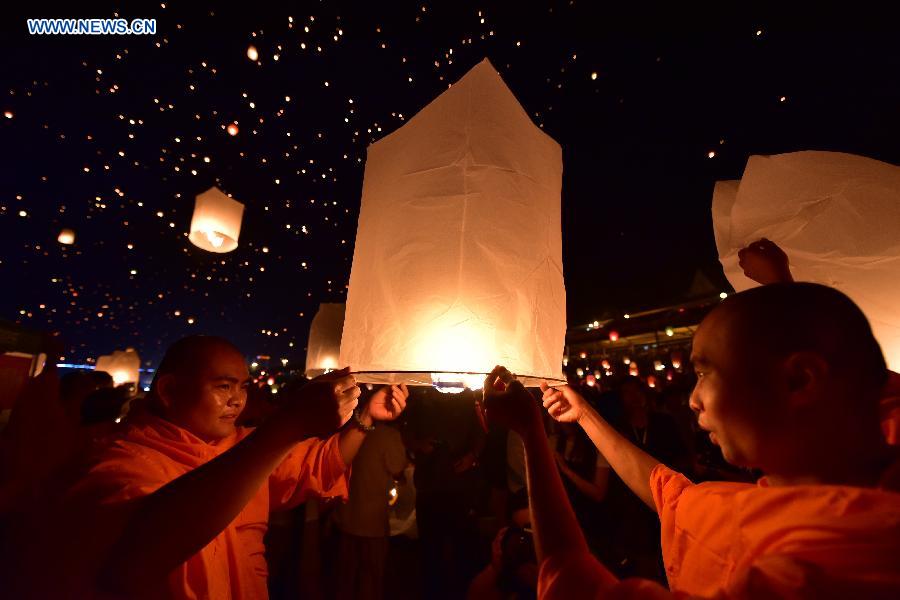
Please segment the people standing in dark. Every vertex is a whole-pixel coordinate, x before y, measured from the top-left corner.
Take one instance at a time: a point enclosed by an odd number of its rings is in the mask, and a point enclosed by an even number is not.
[[[417,388],[408,406],[404,439],[415,464],[416,507],[417,523],[422,551],[424,594],[429,599],[461,597],[479,567],[479,548],[476,510],[485,491],[484,477],[478,461],[485,444],[485,434],[474,394],[470,390],[457,394],[446,394],[430,388]]]
[[[620,577],[636,576],[665,582],[665,573],[662,565],[659,524],[657,516],[636,496],[631,492],[618,476],[612,473],[605,507],[608,515],[615,515],[609,520],[611,549],[606,550],[617,559],[615,570]],[[669,414],[652,410],[651,392],[639,378],[626,376],[615,388],[621,406],[620,417],[615,426],[621,434],[634,444],[667,464],[675,465],[681,469],[689,469],[692,464],[691,456],[679,433],[677,425]]]

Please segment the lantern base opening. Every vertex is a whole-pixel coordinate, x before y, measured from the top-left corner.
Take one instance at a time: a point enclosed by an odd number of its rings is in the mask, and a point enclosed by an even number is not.
[[[402,371],[359,371],[351,373],[358,382],[388,385],[404,384],[414,386],[432,386],[445,393],[459,393],[467,389],[480,390],[489,372],[424,372]],[[542,377],[530,375],[517,375],[517,379],[526,387],[540,387],[541,382],[546,381],[549,385],[554,387],[567,384],[564,378]]]

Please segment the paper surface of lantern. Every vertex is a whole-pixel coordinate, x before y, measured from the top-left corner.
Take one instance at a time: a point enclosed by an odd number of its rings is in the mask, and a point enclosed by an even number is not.
[[[238,244],[244,205],[226,195],[217,188],[213,187],[196,197],[195,206],[190,228],[189,240],[195,245],[210,252],[225,253],[234,250]]]
[[[795,280],[815,282],[833,287],[848,295],[865,312],[890,368],[900,371],[900,266],[900,167],[860,156],[833,152],[805,151],[771,156],[750,156],[741,181],[717,182],[712,207],[715,237],[721,262],[727,278],[738,292],[758,285],[744,275],[738,264],[737,251],[764,236],[787,252]]]
[[[116,351],[109,355],[105,355],[98,358],[95,367],[95,371],[104,371],[110,374],[116,386],[128,383],[138,384],[139,380],[140,358],[134,349],[129,348],[124,351]]]
[[[531,386],[541,378],[560,380],[565,331],[565,295],[561,255],[560,193],[562,166],[560,145],[538,129],[486,59],[399,129],[369,147],[339,363],[351,366],[359,381],[480,388],[485,374],[501,363]]]
[[[67,228],[63,228],[58,235],[58,242],[64,245],[69,245],[74,244],[75,240],[75,234],[74,230]]]
[[[345,303],[322,303],[311,323],[307,347],[306,364],[305,372],[307,377],[312,378],[323,374],[329,371],[339,368],[338,360],[340,355],[340,348],[345,312]]]

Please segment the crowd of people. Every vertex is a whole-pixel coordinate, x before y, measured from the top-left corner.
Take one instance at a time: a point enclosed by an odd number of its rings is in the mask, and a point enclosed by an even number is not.
[[[29,383],[2,435],[0,510],[4,598],[148,598],[538,598],[896,598],[900,592],[900,463],[897,452],[897,376],[889,371],[865,317],[849,298],[829,287],[792,281],[786,258],[773,243],[761,239],[740,255],[746,275],[766,285],[728,297],[705,318],[694,337],[688,378],[661,393],[634,377],[527,390],[501,365],[488,374],[482,390],[449,395],[430,388],[360,386],[348,368],[288,384],[274,397],[255,386],[242,353],[223,337],[191,336],[169,347],[146,396],[136,398],[101,372],[57,375],[51,366]]]

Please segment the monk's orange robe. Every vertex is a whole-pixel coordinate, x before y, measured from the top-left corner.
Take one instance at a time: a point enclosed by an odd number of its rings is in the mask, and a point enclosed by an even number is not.
[[[55,566],[62,572],[70,565],[78,565],[67,582],[59,576],[68,589],[65,597],[102,597],[92,589],[101,560],[128,521],[133,500],[152,493],[169,482],[204,464],[234,446],[253,431],[248,428],[239,428],[236,434],[215,443],[206,443],[187,431],[157,417],[143,415],[126,429],[122,437],[104,449],[83,478],[67,494],[64,503],[71,514],[82,514],[80,533],[67,532],[70,549],[65,561]],[[349,470],[342,460],[336,435],[326,441],[311,439],[298,444],[272,473],[267,481],[228,527],[199,552],[177,568],[156,589],[148,589],[141,597],[156,598],[267,599],[267,569],[263,539],[266,532],[270,510],[290,509],[311,497],[347,497]],[[48,570],[44,577],[55,577],[57,572]]]
[[[765,598],[900,598],[900,493],[886,489],[815,485],[768,487],[763,479],[758,485],[720,482],[694,484],[682,475],[660,464],[651,473],[651,489],[661,521],[663,555],[671,593],[651,582],[638,580],[618,581],[591,556],[576,556],[543,563],[539,578],[539,598],[566,598],[580,590],[580,597],[627,598],[723,598],[738,599]]]

